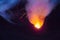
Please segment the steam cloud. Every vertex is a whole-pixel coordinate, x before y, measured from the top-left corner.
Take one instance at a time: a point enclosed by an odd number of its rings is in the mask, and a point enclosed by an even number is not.
[[[41,24],[39,25],[42,26],[44,22],[45,17],[49,15],[52,10],[55,6],[57,0],[28,0],[28,3],[26,7],[28,19],[33,25],[37,25],[35,24],[37,23]],[[40,22],[41,23],[39,23],[39,22]]]
[[[51,0],[51,1],[50,0],[28,0],[28,3],[26,7],[26,10],[27,10],[27,14],[29,18],[32,15],[31,13],[33,12],[37,12],[37,13],[34,13],[34,14],[38,14],[38,15],[44,15],[44,16],[47,16],[55,6],[57,2],[57,0]],[[39,12],[39,13],[38,12]],[[43,13],[44,12],[44,13]]]

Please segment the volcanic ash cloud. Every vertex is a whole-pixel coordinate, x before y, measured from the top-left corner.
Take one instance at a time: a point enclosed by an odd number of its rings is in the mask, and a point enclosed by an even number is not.
[[[48,0],[28,0],[28,3],[26,7],[28,20],[31,21],[29,22],[35,26],[35,27],[39,28],[40,26],[40,29],[43,24],[45,19],[45,18],[51,11],[53,6],[50,4]],[[37,26],[38,26],[39,27],[37,27]]]

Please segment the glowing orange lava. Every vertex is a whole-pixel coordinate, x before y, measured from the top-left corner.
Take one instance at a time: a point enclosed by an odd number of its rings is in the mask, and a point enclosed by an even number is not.
[[[29,21],[33,24],[36,29],[40,29],[42,26],[44,22],[44,17],[42,16],[40,16],[36,14],[32,14]]]
[[[39,24],[38,22],[33,26],[38,29],[41,28],[40,22]]]

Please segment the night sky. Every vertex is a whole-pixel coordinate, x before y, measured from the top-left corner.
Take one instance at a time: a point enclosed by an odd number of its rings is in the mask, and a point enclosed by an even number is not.
[[[14,8],[12,8],[6,11],[7,12],[9,13],[10,10],[12,12],[15,13],[14,15],[16,15],[14,16],[15,18],[11,19],[12,21],[15,22],[16,24],[11,23],[4,19],[2,16],[0,16],[0,40],[60,40],[60,4],[57,4],[57,6],[51,11],[51,13],[46,17],[44,24],[42,27],[39,31],[33,28],[33,25],[28,21],[28,19],[26,18],[26,15],[23,16],[23,18],[22,18],[20,20],[19,15],[23,15],[24,13],[26,14],[25,5],[26,2],[21,3],[14,7]],[[22,11],[20,9],[24,9]],[[17,15],[16,13],[18,13]],[[20,12],[21,14],[19,14]],[[21,5],[20,5],[21,4]],[[19,15],[18,14],[19,14]],[[18,15],[18,16],[17,16]],[[15,16],[16,16],[16,17]]]

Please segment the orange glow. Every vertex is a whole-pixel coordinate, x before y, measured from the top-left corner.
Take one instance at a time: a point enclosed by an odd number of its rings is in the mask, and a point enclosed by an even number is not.
[[[38,23],[37,23],[33,26],[36,26],[34,27],[38,29],[41,28],[41,25]]]
[[[42,16],[40,16],[36,14],[32,14],[29,20],[34,26],[36,29],[40,29],[42,26],[44,22],[44,17]]]

